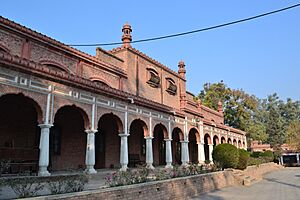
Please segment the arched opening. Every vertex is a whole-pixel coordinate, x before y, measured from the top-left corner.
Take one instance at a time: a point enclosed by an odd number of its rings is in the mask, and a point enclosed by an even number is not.
[[[225,137],[221,137],[221,144],[226,143],[226,141]]]
[[[197,143],[199,142],[200,138],[198,131],[194,128],[192,128],[189,132],[188,138],[189,144],[188,142],[189,150],[189,154],[190,162],[193,163],[198,163],[198,147]]]
[[[205,160],[209,160],[209,146],[211,143],[211,139],[209,134],[205,134],[204,137],[204,148]]]
[[[244,148],[246,148],[245,142],[242,143]]]
[[[62,107],[56,112],[54,120],[54,125],[50,130],[50,169],[55,171],[56,170],[80,170],[85,168],[85,164],[86,142],[87,144],[86,137],[85,128],[88,122],[88,118],[85,112],[81,109],[73,105],[71,106],[67,105]]]
[[[144,137],[148,135],[148,130],[147,126],[145,122],[139,119],[134,119],[130,125],[130,129],[129,133],[130,135],[128,138],[128,143],[129,163],[129,167],[135,167],[144,163],[145,163],[146,159],[146,141]]]
[[[233,145],[237,147],[237,142],[235,138],[233,141]]]
[[[6,173],[19,173],[30,170],[32,172],[37,172],[38,167],[39,151],[39,147],[40,129],[38,126],[38,122],[42,117],[42,112],[40,108],[36,102],[30,98],[26,97],[22,94],[7,94],[0,97],[0,108],[1,112],[0,119],[0,158],[6,160],[10,160],[11,166]],[[26,166],[25,163],[33,163]]]
[[[227,142],[228,141],[227,143],[229,144],[232,144],[232,142],[231,138],[228,138]]]
[[[95,150],[96,162],[95,167],[96,169],[103,168],[116,168],[120,167],[120,138],[118,134],[120,134],[123,130],[123,126],[121,121],[119,117],[111,113],[107,114],[105,114],[100,117],[98,124],[98,133],[96,133],[95,146]]]
[[[174,164],[178,164],[178,165],[182,164],[181,159],[181,141],[185,140],[184,139],[183,134],[181,129],[176,127],[176,128],[173,129],[172,134],[172,159],[174,163]]]
[[[213,145],[214,147],[219,144],[219,139],[217,135],[216,134],[213,138]]]
[[[157,166],[166,164],[166,156],[165,143],[164,139],[168,139],[168,135],[167,130],[165,126],[161,124],[157,124],[154,128],[153,149],[153,156],[154,160],[153,164]]]

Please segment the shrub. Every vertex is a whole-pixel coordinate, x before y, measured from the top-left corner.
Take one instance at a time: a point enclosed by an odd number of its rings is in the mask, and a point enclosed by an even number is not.
[[[237,167],[237,169],[242,169],[240,170],[246,169],[247,165],[248,167],[248,163],[250,156],[250,152],[249,154],[246,150],[242,149],[238,149],[239,153],[239,159]]]
[[[261,152],[253,152],[249,155],[252,157],[257,158],[261,156]]]
[[[193,175],[201,174],[205,172],[202,165],[201,166],[196,164],[192,164],[188,166],[175,166],[172,168],[157,168],[153,170],[150,170],[146,168],[142,168],[138,169],[123,171],[117,171],[113,173],[106,176],[105,179],[106,185],[110,186],[110,187],[126,185],[145,182],[147,181],[158,180],[163,180],[177,177],[181,177]],[[214,165],[209,165],[210,169],[206,171],[215,171]]]
[[[65,193],[74,192],[75,192],[83,191],[85,185],[88,181],[88,178],[87,177],[83,175],[83,176],[74,177],[67,180],[66,183],[65,189]]]
[[[57,194],[66,193],[83,191],[85,185],[88,181],[88,177],[85,175],[70,175],[68,176],[59,176],[52,178],[51,178],[47,181],[51,194]]]
[[[227,168],[234,168],[237,166],[239,157],[239,153],[237,148],[233,145],[225,143],[224,144],[220,144],[215,147],[213,151],[213,158],[214,162],[218,163],[219,165],[222,169]]]
[[[248,166],[253,166],[254,165],[258,166],[263,163],[264,163],[264,160],[262,158],[258,158],[250,157],[248,161]]]
[[[10,165],[10,160],[2,159],[0,159],[0,177],[4,171],[5,172],[9,169]]]
[[[261,152],[261,157],[265,159],[266,162],[270,162],[274,160],[274,156],[272,151],[268,150],[266,151],[262,153]]]
[[[113,173],[108,175],[105,177],[105,181],[106,185],[108,185],[112,187],[117,186],[127,185],[132,184],[145,182],[147,181],[147,177],[149,173],[149,170],[145,168],[140,169],[130,170],[124,171],[117,171]]]
[[[24,198],[36,196],[38,192],[42,190],[44,187],[44,186],[40,180],[36,177],[23,177],[21,178],[15,178],[9,179],[8,184],[19,198]]]
[[[163,169],[157,169],[153,171],[154,173],[155,179],[153,180],[162,180],[169,179],[177,176],[175,174],[174,176],[174,171],[171,169],[167,169],[161,168]]]

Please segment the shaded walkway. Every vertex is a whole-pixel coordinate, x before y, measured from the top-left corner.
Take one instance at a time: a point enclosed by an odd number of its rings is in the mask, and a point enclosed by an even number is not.
[[[300,167],[296,168],[286,168],[281,170],[275,171],[265,176],[262,181],[253,185],[249,187],[243,186],[238,186],[234,187],[226,188],[202,195],[193,199],[210,200],[251,200],[255,199],[272,200],[294,200],[300,198]]]

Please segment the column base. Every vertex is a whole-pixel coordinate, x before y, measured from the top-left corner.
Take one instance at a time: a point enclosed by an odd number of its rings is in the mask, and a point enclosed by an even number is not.
[[[165,167],[165,168],[169,169],[173,169],[173,167],[171,163],[167,163]]]
[[[87,166],[86,170],[85,168],[85,173],[90,174],[96,174],[97,172],[94,168],[93,166]]]
[[[127,171],[128,167],[127,168],[127,163],[126,165],[122,165],[120,169],[120,171]]]
[[[152,170],[156,168],[151,164],[147,164],[146,167],[147,168]]]
[[[188,167],[189,165],[189,164],[185,162],[186,163],[182,163],[181,166],[184,167]]]
[[[51,176],[51,172],[50,174],[49,171],[48,172],[47,167],[40,167],[38,172],[38,176]]]

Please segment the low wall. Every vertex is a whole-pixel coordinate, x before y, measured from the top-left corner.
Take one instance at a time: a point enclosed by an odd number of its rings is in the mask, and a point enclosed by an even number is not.
[[[107,199],[111,200],[120,199],[156,199],[154,200],[163,199],[186,199],[187,197],[191,197],[207,192],[225,187],[231,186],[237,184],[231,171],[223,171],[221,172],[217,172],[187,177],[177,178],[167,180],[124,186],[110,188],[98,190],[86,191],[75,193],[38,197],[33,199]]]
[[[49,199],[77,199],[107,199],[111,200],[128,199],[151,199],[155,200],[164,199],[185,199],[218,189],[239,184],[238,180],[235,178],[232,170],[227,170],[223,171],[187,177],[177,178],[167,180],[151,182],[133,185],[123,186],[97,190],[86,191],[75,193],[56,195],[37,197],[32,199],[40,200]],[[272,163],[268,163],[258,166],[252,166],[248,167],[242,172],[246,175],[259,178],[264,174],[281,168],[282,166]]]
[[[249,176],[254,177],[259,179],[265,174],[278,169],[282,169],[283,168],[282,166],[275,163],[265,163],[258,166],[250,166],[246,168],[243,172],[243,174]]]

